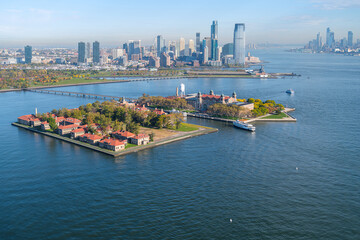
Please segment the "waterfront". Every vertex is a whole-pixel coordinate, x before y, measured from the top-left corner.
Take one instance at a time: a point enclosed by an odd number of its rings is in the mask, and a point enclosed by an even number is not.
[[[55,239],[97,237],[127,239],[139,238],[152,239],[209,239],[359,239],[360,209],[358,187],[360,180],[359,118],[360,58],[334,55],[306,55],[273,50],[257,50],[254,55],[271,62],[265,65],[265,70],[273,72],[295,72],[303,76],[296,78],[274,79],[192,79],[79,86],[63,88],[59,90],[131,97],[137,97],[144,93],[163,96],[174,95],[176,86],[184,82],[188,92],[207,92],[212,89],[218,93],[230,94],[235,90],[239,96],[244,98],[255,97],[263,100],[272,99],[286,106],[296,108],[292,115],[297,118],[298,123],[256,123],[257,130],[255,134],[236,129],[224,123],[190,118],[188,122],[218,128],[219,132],[146,150],[116,159],[76,146],[16,128],[10,125],[18,116],[32,112],[36,106],[42,112],[62,107],[74,107],[97,100],[83,98],[23,92],[1,93],[0,146],[2,155],[0,163],[0,239],[50,238]],[[296,93],[290,97],[284,92],[291,87]]]

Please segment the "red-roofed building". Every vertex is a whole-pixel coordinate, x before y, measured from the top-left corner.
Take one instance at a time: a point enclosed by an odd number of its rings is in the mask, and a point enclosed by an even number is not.
[[[159,115],[162,115],[167,114],[162,110],[164,109],[158,110],[160,109],[154,108],[156,109],[152,111]]]
[[[69,117],[70,118],[66,118],[64,119],[65,123],[69,125],[72,124],[80,125],[81,124],[81,120],[75,118]]]
[[[145,145],[149,143],[150,139],[149,135],[145,134],[139,134],[131,138],[131,143],[137,145]]]
[[[18,121],[20,124],[32,126],[40,126],[41,124],[41,123],[40,119],[35,116],[31,114],[30,115],[26,115],[18,117]]]
[[[56,122],[57,126],[59,126],[61,122],[62,123],[63,122],[65,118],[63,117],[59,117],[55,116],[54,120],[55,118],[55,124]]]
[[[50,126],[48,122],[46,121],[45,121],[41,123],[41,129],[44,130],[50,130]]]
[[[119,151],[125,149],[125,143],[126,142],[122,141],[112,138],[107,138],[109,139],[104,139],[99,142],[99,146],[103,148],[105,148],[114,151]]]
[[[213,91],[211,90],[209,94],[201,94],[201,92],[200,92],[195,96],[186,99],[188,103],[195,107],[195,109],[203,111],[206,111],[208,107],[212,105],[217,103],[226,104],[231,104],[237,102],[236,93],[234,92],[230,98],[230,96],[226,96],[223,94],[219,95],[215,95]]]
[[[80,136],[79,135],[79,140],[83,142],[85,142],[95,145],[102,139],[102,136],[97,135],[88,133],[84,134]]]
[[[75,139],[79,137],[80,136],[85,134],[85,130],[82,128],[78,128],[71,131],[71,138]]]
[[[113,131],[112,136],[121,140],[125,140],[129,142],[131,142],[131,138],[136,136],[132,133],[127,131],[119,131],[121,130],[114,132]]]
[[[146,105],[136,105],[135,109],[139,111],[148,111],[149,109],[144,106]]]
[[[72,125],[62,125],[58,126],[58,134],[60,135],[64,135],[68,134],[73,130],[78,128],[78,125],[74,124],[70,124]]]

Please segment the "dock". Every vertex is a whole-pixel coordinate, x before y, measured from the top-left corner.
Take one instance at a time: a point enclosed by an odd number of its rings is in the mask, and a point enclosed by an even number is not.
[[[259,117],[246,120],[245,123],[264,122],[295,122],[298,120],[289,114],[290,113],[288,112],[295,111],[295,108],[285,108],[283,112],[284,113],[288,116],[286,118],[278,119],[264,119],[265,117],[273,115],[271,114],[267,114]],[[232,123],[236,121],[237,120],[221,118],[217,117],[213,117],[206,114],[196,113],[187,113],[187,116],[205,119],[211,120],[224,122],[228,123]]]

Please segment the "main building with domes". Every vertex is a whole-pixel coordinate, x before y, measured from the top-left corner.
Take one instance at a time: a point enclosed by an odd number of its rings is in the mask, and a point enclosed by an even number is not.
[[[231,105],[232,104],[237,104],[238,106],[238,103],[252,111],[254,105],[252,104],[241,103],[237,102],[237,96],[235,92],[233,92],[232,97],[223,95],[225,94],[218,95],[214,94],[214,90],[211,90],[209,94],[203,94],[200,92],[196,93],[198,94],[193,94],[187,97],[186,98],[187,102],[193,106],[196,110],[205,111],[207,110],[208,106],[218,103]]]

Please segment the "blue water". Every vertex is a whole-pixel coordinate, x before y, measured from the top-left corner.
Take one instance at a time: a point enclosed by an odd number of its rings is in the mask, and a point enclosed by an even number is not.
[[[298,78],[272,79],[191,79],[109,84],[59,88],[74,91],[132,97],[138,97],[143,93],[166,96],[175,94],[175,87],[184,81],[187,92],[207,92],[212,89],[217,93],[231,94],[235,90],[240,98],[272,99],[296,110],[292,115],[298,119],[298,123],[266,123],[256,124],[257,129],[255,134],[239,130],[223,123],[188,118],[190,122],[218,128],[219,132],[190,139],[128,155],[117,159],[76,146],[19,129],[10,125],[18,116],[34,112],[36,106],[40,113],[62,107],[72,108],[96,100],[92,99],[26,92],[0,93],[1,112],[0,123],[0,239],[205,239],[360,239],[360,151],[359,122],[360,58],[344,56],[289,53],[279,49],[253,51],[255,55],[269,62],[264,66],[267,71],[293,72],[303,75]],[[285,89],[294,88],[295,94],[291,96],[285,94]]]

